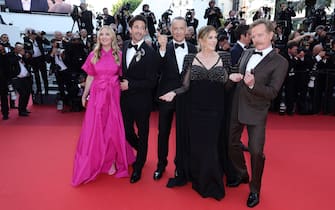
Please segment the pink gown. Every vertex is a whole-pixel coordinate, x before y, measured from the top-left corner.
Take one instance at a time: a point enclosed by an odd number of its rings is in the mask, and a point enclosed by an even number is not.
[[[126,141],[123,121],[120,106],[120,95],[121,93],[119,81],[119,77],[122,73],[121,67],[116,64],[111,50],[107,52],[102,50],[100,59],[94,66],[91,62],[93,51],[88,57],[82,68],[89,75],[94,77],[92,82],[86,111],[82,126],[81,134],[79,139],[75,156],[72,181],[72,185],[75,186],[94,180],[99,173],[107,173],[111,174],[111,170],[113,163],[116,169],[115,177],[128,177],[128,165],[134,162],[135,157],[130,146]],[[120,59],[123,57],[120,54]]]

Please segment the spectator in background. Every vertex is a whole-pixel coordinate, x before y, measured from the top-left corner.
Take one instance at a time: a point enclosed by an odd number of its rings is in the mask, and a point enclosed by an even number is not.
[[[0,43],[0,95],[1,105],[2,119],[7,121],[9,113],[8,98],[8,86],[10,77],[9,64],[8,56],[5,50],[4,44]]]
[[[157,24],[156,18],[154,14],[154,13],[149,10],[149,6],[148,4],[144,4],[142,8],[142,12],[140,14],[144,16],[145,18],[146,16],[148,27],[148,31],[151,38],[152,39],[154,38],[156,30],[155,27],[156,22]]]
[[[19,116],[25,117],[29,116],[30,113],[31,112],[27,110],[27,106],[29,101],[29,97],[31,93],[32,83],[31,76],[31,72],[30,68],[27,64],[26,59],[26,54],[25,52],[24,45],[20,43],[16,43],[15,46],[14,52],[10,57],[10,71],[14,86],[17,91],[18,91],[19,95],[19,104],[18,111]]]
[[[45,61],[45,57],[43,44],[49,45],[51,43],[46,39],[45,39],[43,35],[37,33],[36,31],[32,30],[29,34],[24,43],[25,49],[26,52],[30,55],[31,59],[29,59],[29,63],[33,69],[35,79],[37,88],[37,94],[41,94],[42,92],[40,73],[41,73],[44,85],[44,94],[48,96],[48,78],[46,65]]]
[[[215,27],[215,28],[219,28],[221,25],[220,18],[223,18],[223,16],[220,9],[221,8],[215,7],[215,2],[216,1],[212,0],[210,1],[209,2],[209,8],[207,8],[205,12],[204,19],[208,19],[207,25],[211,25]]]
[[[110,16],[107,8],[103,8],[103,25],[108,25],[115,24],[115,20],[113,16],[111,14]]]
[[[93,20],[93,15],[92,11],[87,10],[87,4],[83,3],[81,3],[80,6],[81,11],[80,16],[80,29],[86,29],[86,30],[89,36],[90,35],[93,33],[94,26],[93,25],[92,18]]]

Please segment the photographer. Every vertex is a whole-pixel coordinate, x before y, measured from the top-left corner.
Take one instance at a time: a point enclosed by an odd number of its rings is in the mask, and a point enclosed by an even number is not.
[[[71,72],[69,71],[67,66],[65,65],[64,60],[65,56],[64,49],[61,48],[62,44],[62,42],[58,40],[54,39],[51,40],[52,47],[47,57],[47,62],[50,63],[50,68],[54,73],[55,71],[56,81],[57,83],[60,96],[59,100],[63,102],[68,105],[70,105],[71,98],[73,98],[73,92],[70,87],[73,87]],[[67,92],[68,94],[65,93]]]
[[[34,91],[38,91],[34,93],[41,94],[42,92],[40,73],[41,73],[44,85],[44,90],[45,95],[48,95],[48,78],[46,65],[45,60],[45,56],[44,51],[43,44],[48,45],[51,43],[44,37],[45,33],[37,33],[36,31],[32,30],[28,32],[28,37],[24,37],[24,49],[27,54],[28,52],[28,61],[27,59],[28,64],[30,64],[33,70],[34,75],[37,88],[37,90],[32,90]]]
[[[278,14],[277,21],[277,25],[281,25],[283,30],[283,34],[286,36],[289,36],[293,28],[292,21],[292,17],[295,17],[296,15],[295,11],[293,9],[290,5],[291,2],[288,2],[288,4],[284,3],[280,4],[281,10]]]
[[[194,9],[187,9],[187,13],[186,13],[185,17],[187,24],[187,26],[192,26],[194,29],[194,34],[196,38],[197,36],[197,28],[199,23],[198,19],[195,18],[195,13]]]
[[[103,25],[108,25],[115,24],[115,20],[113,16],[111,15],[109,15],[108,10],[107,8],[103,8]]]
[[[155,24],[157,23],[154,13],[149,10],[149,6],[148,4],[144,4],[142,8],[142,12],[140,14],[144,16],[145,18],[146,16],[148,26],[148,30],[151,38],[153,39],[155,36],[155,32],[156,32],[155,28]]]
[[[215,27],[215,28],[219,28],[221,25],[220,18],[223,18],[223,16],[220,9],[217,7],[215,7],[215,2],[216,1],[212,0],[210,1],[209,2],[209,8],[207,8],[205,12],[204,19],[208,19],[207,25],[211,25]]]
[[[168,38],[171,38],[171,34],[170,29],[171,25],[171,21],[170,17],[173,13],[174,12],[170,9],[169,9],[163,13],[160,20],[159,19],[158,29],[160,33],[168,36]]]
[[[129,38],[128,24],[127,24],[131,17],[129,13],[130,5],[131,4],[127,3],[125,5],[121,7],[119,12],[118,12],[116,16],[117,22],[117,33],[120,34],[123,39],[124,40],[128,40]]]
[[[82,29],[86,29],[87,32],[90,36],[93,32],[93,28],[94,29],[92,20],[93,18],[93,13],[91,11],[87,10],[87,4],[83,3],[81,3],[80,6],[81,11],[79,19],[80,19],[80,30]]]

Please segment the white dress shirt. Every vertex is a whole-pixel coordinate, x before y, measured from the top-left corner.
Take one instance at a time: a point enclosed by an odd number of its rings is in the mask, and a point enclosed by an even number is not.
[[[55,64],[57,64],[61,69],[58,71],[63,71],[67,69],[67,67],[64,63],[62,59],[61,55],[55,55]]]
[[[132,60],[136,53],[136,50],[133,48],[129,48],[127,47],[129,46],[125,46],[128,48],[127,51],[126,56],[126,60],[127,68],[129,68],[129,66]],[[132,41],[130,42],[134,45],[138,45],[138,50],[144,41],[144,39],[143,39],[137,43],[133,43]]]
[[[243,50],[246,50],[246,45],[241,42],[238,40],[237,43],[241,46]]]
[[[19,75],[16,76],[19,78],[23,78],[28,76],[29,74],[29,73],[26,67],[25,66],[23,61],[21,60],[19,61],[20,71]],[[17,55],[21,58],[22,59],[22,56],[21,55]]]
[[[24,11],[30,11],[31,7],[31,0],[22,0],[21,3],[22,1],[22,6]]]
[[[42,53],[39,48],[36,40],[32,41],[33,43],[33,56],[31,57],[38,57],[42,55]]]
[[[176,44],[174,43],[179,44],[184,44],[184,48],[181,47],[175,48],[176,61],[177,61],[179,72],[180,74],[183,70],[183,66],[184,58],[188,53],[188,49],[187,44],[185,40],[184,41],[179,43],[174,40],[173,41],[173,46]]]
[[[273,48],[271,47],[273,46],[269,46],[269,47],[261,51],[256,49],[254,50],[257,52],[262,52],[263,54],[262,56],[258,54],[253,54],[250,58],[248,63],[247,64],[246,68],[246,72],[251,72],[251,70],[255,68],[263,59],[263,58],[271,52]]]

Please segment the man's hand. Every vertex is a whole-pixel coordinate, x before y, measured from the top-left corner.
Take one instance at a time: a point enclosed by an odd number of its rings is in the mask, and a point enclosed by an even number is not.
[[[129,84],[128,80],[124,79],[120,82],[121,90],[124,91],[129,89],[128,84]]]
[[[169,92],[159,97],[159,99],[163,100],[164,101],[171,102],[173,100],[176,95],[176,93],[172,91]]]
[[[254,75],[249,72],[247,72],[244,76],[244,82],[248,87],[252,88],[254,86],[255,82],[255,80]]]
[[[160,51],[166,51],[166,47],[168,40],[167,36],[162,34],[161,35],[159,31],[157,34],[157,39],[160,46]]]

